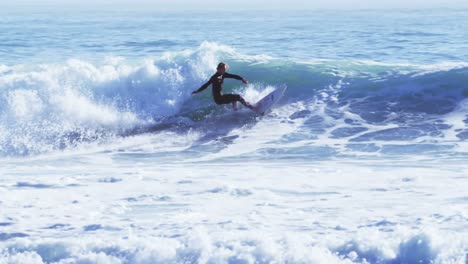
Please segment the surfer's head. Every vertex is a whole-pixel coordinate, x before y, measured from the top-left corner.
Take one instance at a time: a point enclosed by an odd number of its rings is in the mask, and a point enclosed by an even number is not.
[[[229,67],[228,65],[222,62],[220,62],[217,67],[217,69],[218,73],[219,73],[223,74]]]

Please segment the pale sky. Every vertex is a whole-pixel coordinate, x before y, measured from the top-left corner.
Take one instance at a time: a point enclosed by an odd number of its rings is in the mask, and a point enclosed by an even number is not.
[[[10,1],[0,0],[0,7],[8,7],[15,8],[24,7],[69,7],[98,8],[106,7],[119,8],[128,7],[138,9],[138,8],[190,10],[193,9],[301,9],[363,9],[398,8],[468,8],[468,0],[319,0],[221,0],[121,0],[20,0]]]

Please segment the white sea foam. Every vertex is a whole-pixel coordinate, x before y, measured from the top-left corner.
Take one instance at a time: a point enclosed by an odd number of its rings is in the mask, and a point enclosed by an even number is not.
[[[257,163],[210,163],[200,164],[174,161],[156,165],[153,159],[140,158],[137,167],[128,166],[136,160],[131,155],[151,155],[149,151],[129,153],[95,153],[93,160],[65,157],[68,166],[62,166],[62,157],[32,160],[27,164],[2,167],[1,196],[2,214],[0,221],[0,263],[176,263],[185,262],[210,263],[264,262],[321,263],[417,263],[464,263],[468,243],[465,233],[459,229],[467,220],[464,202],[463,172],[450,172],[443,169],[390,168],[375,163],[372,167],[342,163],[337,167],[329,163],[300,164],[281,166],[281,162],[262,163],[262,170]],[[440,174],[451,175],[441,184]],[[111,159],[106,162],[100,159],[110,155]],[[97,167],[96,163],[109,165]]]

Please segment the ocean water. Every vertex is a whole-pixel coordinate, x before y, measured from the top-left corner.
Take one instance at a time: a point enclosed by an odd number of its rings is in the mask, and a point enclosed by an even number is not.
[[[392,263],[468,263],[468,30],[468,10],[425,10],[299,11],[159,11],[1,10],[0,23],[0,263]],[[255,102],[278,86],[289,87],[281,100],[267,115],[257,116],[243,107],[238,111],[214,104],[209,89],[192,97],[191,92],[201,86],[214,72],[219,61],[230,64],[229,72],[241,75],[250,81],[247,86],[236,80],[225,80],[224,91],[241,93],[249,102]]]

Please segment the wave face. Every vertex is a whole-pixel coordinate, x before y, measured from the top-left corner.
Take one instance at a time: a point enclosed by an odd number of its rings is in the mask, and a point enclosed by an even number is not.
[[[226,61],[231,65],[230,71],[249,79],[251,84],[243,86],[235,81],[227,81],[224,88],[225,92],[239,92],[249,101],[255,102],[276,86],[285,85],[289,88],[278,106],[288,110],[290,120],[304,120],[304,131],[296,140],[307,138],[325,136],[330,139],[344,139],[348,145],[365,142],[414,142],[463,140],[468,138],[468,131],[464,128],[468,120],[466,115],[468,90],[468,65],[461,63],[451,63],[432,65],[396,65],[382,64],[369,61],[335,61],[329,60],[305,61],[278,59],[263,55],[251,56],[237,53],[231,47],[206,42],[195,49],[165,54],[156,58],[147,58],[142,61],[127,61],[123,58],[108,58],[99,64],[75,59],[69,60],[62,64],[0,66],[0,119],[3,125],[0,131],[0,156],[33,155],[75,147],[84,142],[97,144],[108,143],[123,136],[174,128],[174,124],[200,128],[204,134],[203,127],[222,129],[226,124],[216,120],[217,116],[229,113],[227,108],[215,106],[211,98],[210,88],[196,96],[191,97],[191,91],[198,88],[210,77],[219,61]],[[251,115],[239,121],[239,126],[251,122]]]

